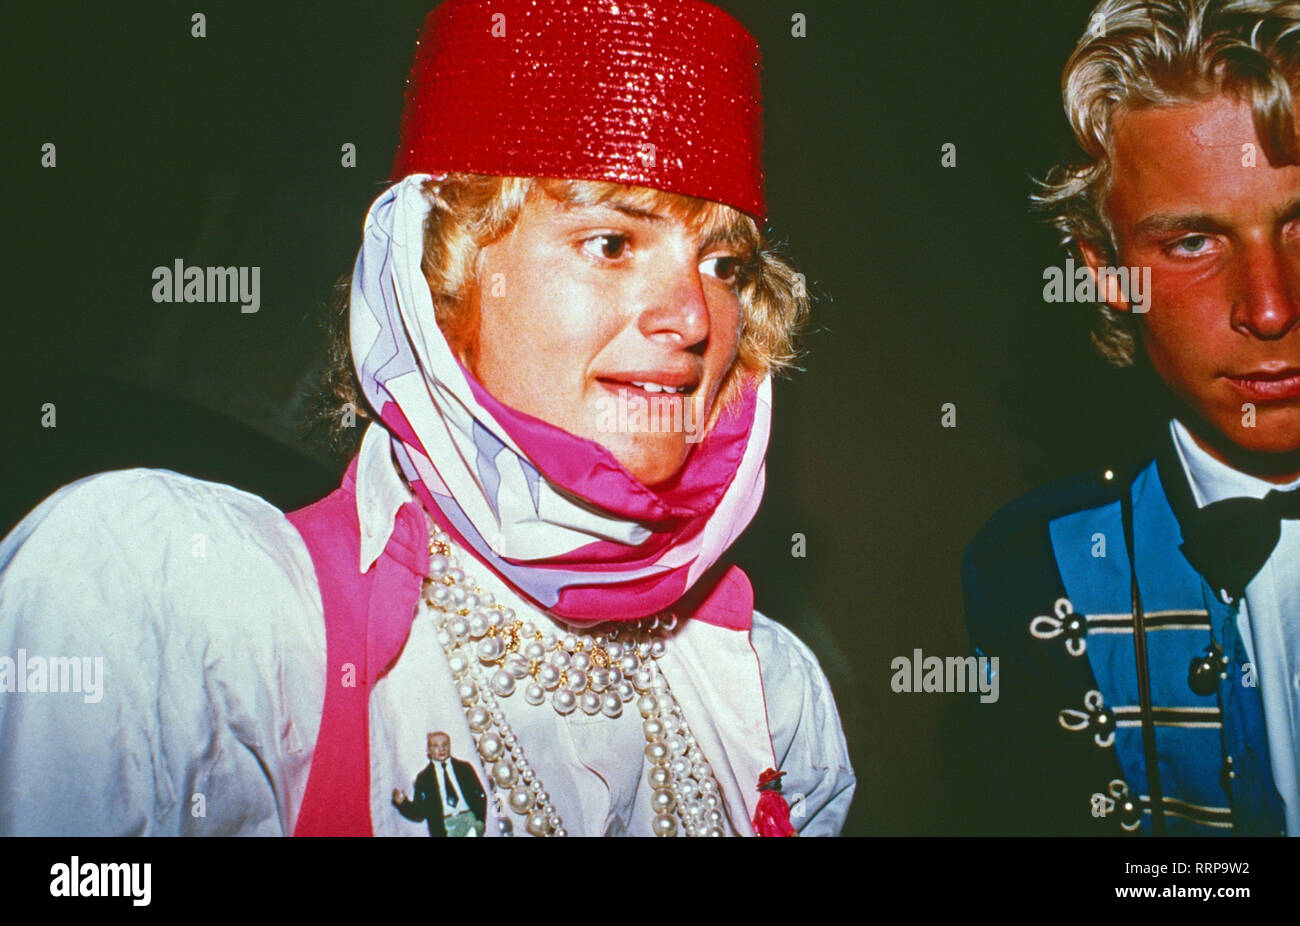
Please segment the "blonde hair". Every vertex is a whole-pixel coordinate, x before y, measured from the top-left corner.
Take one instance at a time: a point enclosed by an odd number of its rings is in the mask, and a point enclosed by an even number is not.
[[[1065,66],[1062,78],[1063,104],[1074,135],[1086,157],[1074,163],[1052,168],[1031,200],[1050,216],[1064,246],[1076,249],[1086,242],[1112,264],[1117,260],[1115,238],[1103,206],[1109,187],[1111,134],[1116,112],[1202,101],[1223,92],[1251,104],[1255,128],[1271,165],[1300,164],[1293,114],[1294,83],[1300,75],[1300,3],[1263,0],[1103,0],[1093,11],[1086,30]],[[1134,319],[1099,302],[1100,316],[1091,338],[1101,354],[1115,366],[1130,366],[1137,356]]]
[[[728,206],[703,199],[611,182],[508,177],[455,173],[423,185],[431,209],[425,222],[422,267],[433,301],[436,320],[453,351],[471,353],[478,327],[476,258],[481,249],[510,232],[531,197],[546,196],[575,205],[610,203],[658,212],[683,221],[694,232],[715,237],[736,249],[739,259],[737,293],[743,313],[737,358],[719,396],[720,403],[736,398],[744,379],[788,371],[798,358],[797,336],[808,317],[810,301],[802,277],[767,244],[753,218]],[[330,419],[332,443],[342,452],[352,442],[338,428],[342,410],[350,408],[363,415],[363,404],[348,344],[347,303],[349,288],[345,280],[337,284],[330,322],[330,362],[327,374],[328,399],[322,415]]]

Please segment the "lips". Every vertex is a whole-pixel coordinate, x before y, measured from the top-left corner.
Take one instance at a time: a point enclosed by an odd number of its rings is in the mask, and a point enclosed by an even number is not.
[[[637,391],[649,396],[689,396],[698,388],[700,380],[698,375],[690,371],[661,369],[627,371],[598,376],[597,380],[604,386],[617,390],[625,389]]]
[[[1252,399],[1267,401],[1276,401],[1300,397],[1300,367],[1268,367],[1235,374],[1225,374],[1223,378],[1242,394]]]

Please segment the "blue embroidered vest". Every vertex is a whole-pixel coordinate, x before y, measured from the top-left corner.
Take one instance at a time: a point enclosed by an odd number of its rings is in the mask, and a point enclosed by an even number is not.
[[[964,574],[970,630],[978,653],[991,656],[1003,653],[999,726],[991,735],[1006,743],[1042,744],[1022,747],[1021,764],[1038,764],[1032,773],[1043,776],[1023,816],[1032,821],[1035,808],[1071,832],[1152,832],[1152,804],[1145,760],[1133,632],[1130,568],[1119,495],[1129,481],[1117,477],[1081,490],[1079,479],[1045,489],[999,513],[967,552]],[[1143,467],[1131,481],[1136,569],[1145,619],[1153,721],[1168,835],[1279,835],[1284,829],[1283,805],[1273,783],[1261,698],[1236,624],[1240,605],[1210,587],[1181,554],[1181,531],[1161,478],[1184,478],[1167,460]],[[1189,685],[1189,665],[1215,643],[1227,659],[1215,692],[1198,696]]]

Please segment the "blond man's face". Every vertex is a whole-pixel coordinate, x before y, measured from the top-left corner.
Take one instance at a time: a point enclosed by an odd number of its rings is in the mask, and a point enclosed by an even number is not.
[[[739,259],[735,248],[705,240],[672,215],[618,207],[613,201],[591,206],[569,206],[545,195],[529,199],[510,233],[482,249],[478,258],[478,330],[471,362],[472,372],[497,400],[577,436],[603,444],[630,473],[649,486],[674,476],[713,418],[721,388],[736,358],[741,330],[742,306],[736,291]]]
[[[1113,181],[1107,202],[1122,265],[1151,268],[1150,312],[1139,317],[1143,342],[1154,369],[1200,420],[1241,450],[1287,455],[1300,449],[1300,166],[1269,164],[1248,104],[1222,94],[1199,103],[1152,108],[1124,114],[1115,123],[1113,143]]]

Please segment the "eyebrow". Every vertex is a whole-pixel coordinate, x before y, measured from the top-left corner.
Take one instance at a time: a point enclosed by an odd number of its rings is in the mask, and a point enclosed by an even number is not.
[[[667,224],[670,220],[665,216],[659,213],[633,205],[606,200],[600,203],[592,204],[594,208],[604,207],[618,212],[634,219],[644,220],[658,225]],[[704,236],[699,249],[702,254],[720,244],[731,242],[730,230],[724,227],[714,229]]]
[[[1196,232],[1226,234],[1231,231],[1230,223],[1221,217],[1208,213],[1181,214],[1157,213],[1141,219],[1134,227],[1135,235],[1156,236],[1180,232]],[[1290,201],[1278,214],[1278,221],[1287,222],[1300,216],[1300,195]]]

